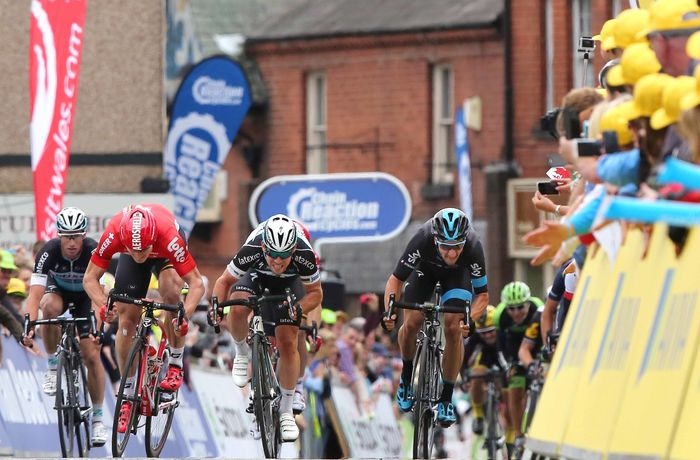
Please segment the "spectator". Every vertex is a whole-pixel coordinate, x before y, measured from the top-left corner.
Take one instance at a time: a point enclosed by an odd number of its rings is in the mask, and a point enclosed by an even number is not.
[[[27,296],[27,292],[26,285],[20,279],[16,278],[11,278],[8,284],[7,291],[7,295],[15,311],[20,318],[22,318],[24,313],[24,302]]]

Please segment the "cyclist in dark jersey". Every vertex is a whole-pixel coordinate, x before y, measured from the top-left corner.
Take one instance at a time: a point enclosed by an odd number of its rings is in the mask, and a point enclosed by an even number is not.
[[[453,208],[446,208],[439,211],[421,227],[410,241],[394,271],[387,282],[385,290],[385,308],[388,308],[389,295],[394,294],[397,300],[401,298],[402,288],[405,284],[404,300],[408,302],[424,302],[430,298],[437,283],[441,283],[442,293],[441,300],[444,305],[465,306],[471,302],[471,316],[476,319],[483,314],[488,303],[487,280],[484,253],[477,234],[470,226],[467,216],[460,210]],[[443,360],[443,389],[438,406],[438,422],[445,427],[455,422],[456,418],[451,400],[455,382],[463,360],[462,333],[468,328],[463,322],[464,314],[446,314],[444,322],[445,340],[445,350]],[[416,346],[416,337],[423,321],[422,313],[405,309],[403,324],[399,331],[399,342],[403,364],[403,368],[397,395],[397,401],[400,409],[406,413],[412,408],[412,400],[407,383],[411,377]],[[382,322],[387,329],[393,329],[394,318]]]
[[[322,292],[316,255],[308,241],[289,217],[277,213],[252,232],[214,285],[213,294],[220,299],[229,298],[229,291],[233,285],[232,298],[247,298],[253,295],[261,295],[266,288],[273,294],[282,294],[287,287],[294,289],[297,280],[301,279],[303,286],[302,292],[295,292],[301,311],[306,314],[321,304]],[[280,431],[283,441],[288,442],[296,440],[299,434],[292,412],[296,383],[299,377],[300,358],[297,346],[298,330],[301,318],[296,305],[285,308],[273,308],[269,311],[277,325],[274,333],[280,357],[279,376],[282,397],[280,403]],[[232,307],[229,316],[229,328],[234,340],[236,351],[232,372],[234,383],[241,388],[248,384],[248,346],[247,341],[249,308],[243,307]]]
[[[531,296],[530,288],[524,282],[517,281],[506,284],[501,293],[501,302],[498,306],[495,313],[494,322],[498,330],[505,358],[511,364],[508,379],[508,388],[505,390],[509,416],[509,422],[505,437],[509,452],[517,452],[522,453],[525,441],[521,428],[525,402],[526,370],[519,358],[520,348],[523,340],[531,340],[538,343],[540,348],[539,327],[543,302],[538,298]]]
[[[82,280],[93,250],[97,247],[97,241],[86,237],[87,219],[83,211],[73,207],[66,207],[57,214],[57,227],[58,237],[49,240],[37,254],[27,301],[27,310],[31,320],[37,320],[39,307],[42,311],[44,319],[55,318],[66,311],[70,302],[75,306],[74,313],[78,317],[87,317],[93,308],[92,302],[84,289]],[[102,446],[107,440],[107,431],[102,422],[104,391],[104,373],[100,356],[100,345],[89,338],[90,325],[88,321],[77,323],[82,357],[88,371],[88,388],[92,403],[92,446]],[[44,377],[43,390],[46,394],[53,395],[56,391],[56,380],[57,358],[55,354],[60,337],[60,329],[56,326],[45,326],[43,333],[44,345],[49,358],[49,369]],[[33,330],[24,341],[25,346],[33,347]]]

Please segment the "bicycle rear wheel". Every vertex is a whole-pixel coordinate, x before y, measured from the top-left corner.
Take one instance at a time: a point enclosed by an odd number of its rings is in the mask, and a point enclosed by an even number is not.
[[[268,347],[260,336],[256,335],[253,338],[253,358],[252,373],[254,397],[254,408],[256,419],[260,432],[266,458],[279,458],[281,439],[279,429],[279,415],[277,406],[279,401],[280,392],[276,377],[271,364]]]
[[[118,392],[117,397],[112,428],[112,455],[115,457],[121,457],[125,450],[129,439],[132,432],[136,432],[138,424],[145,363],[143,342],[141,338],[137,338],[130,349],[122,376]],[[124,433],[119,433],[118,427],[120,410],[124,402],[130,402],[132,407],[128,424]],[[125,395],[127,376],[134,375],[135,377],[134,387],[131,395]]]
[[[487,426],[486,429],[486,441],[485,441],[487,452],[487,460],[498,460],[499,440],[500,433],[498,407],[497,402],[490,394],[486,401],[485,410]]]
[[[56,373],[56,383],[55,406],[57,413],[60,445],[63,457],[72,457],[76,454],[80,455],[76,450],[77,446],[76,431],[76,426],[78,418],[77,403],[75,393],[75,377],[68,357],[66,353],[60,353]]]
[[[417,362],[414,372],[414,380],[415,384],[414,389],[415,400],[414,409],[414,430],[413,457],[417,459],[430,459],[432,452],[435,426],[434,413],[432,406],[432,401],[435,396],[437,383],[436,381],[437,365],[435,358],[427,344],[424,342],[419,345]]]
[[[147,457],[159,457],[165,444],[172,425],[175,409],[178,405],[177,398],[179,391],[174,393],[161,392],[158,388],[155,392],[156,397],[155,407],[151,415],[146,418],[146,436],[145,440],[146,448]],[[165,351],[160,374],[154,383],[157,383],[162,380],[164,372],[168,367],[167,350]]]

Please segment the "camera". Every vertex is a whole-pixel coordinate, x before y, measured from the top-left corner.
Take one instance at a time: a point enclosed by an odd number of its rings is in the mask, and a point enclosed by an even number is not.
[[[585,36],[581,36],[579,39],[577,51],[581,53],[590,53],[594,51],[595,47],[595,42],[592,37]]]
[[[597,141],[585,139],[577,139],[575,143],[573,144],[576,157],[596,157],[602,155],[602,143]]]
[[[559,140],[559,133],[557,129],[557,121],[559,114],[561,111],[561,107],[556,107],[546,112],[540,119],[540,129],[544,132],[549,133],[555,140]]]

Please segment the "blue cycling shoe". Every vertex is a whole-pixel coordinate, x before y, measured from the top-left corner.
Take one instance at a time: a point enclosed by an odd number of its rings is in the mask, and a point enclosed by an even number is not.
[[[403,379],[400,379],[399,386],[397,391],[396,398],[399,409],[403,412],[408,412],[412,409],[413,405],[413,397],[412,390],[403,383]]]
[[[452,403],[438,402],[438,410],[437,421],[441,426],[446,428],[450,426],[456,422],[455,410]]]

